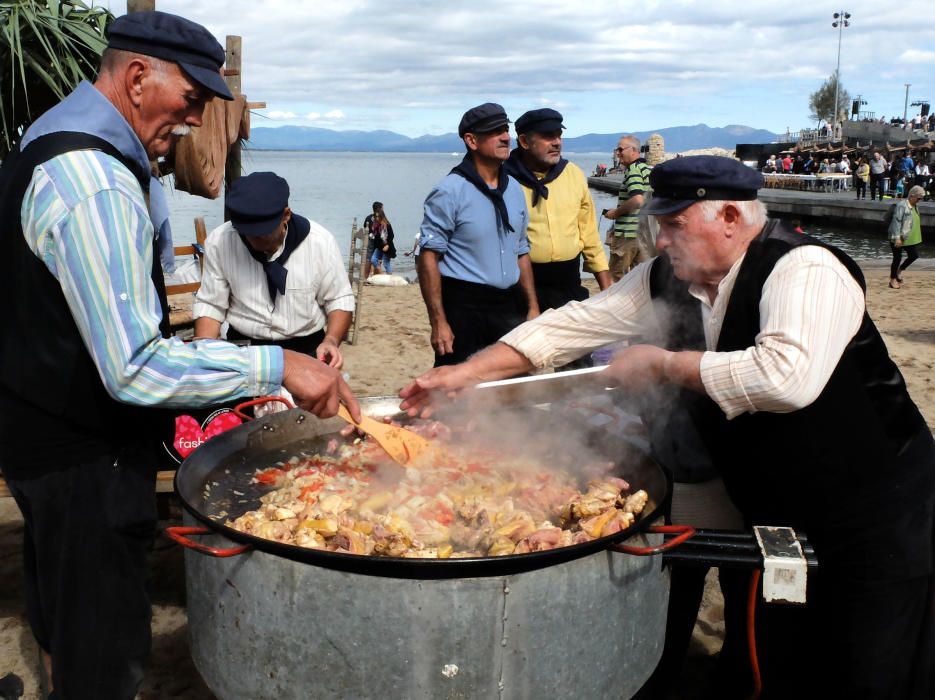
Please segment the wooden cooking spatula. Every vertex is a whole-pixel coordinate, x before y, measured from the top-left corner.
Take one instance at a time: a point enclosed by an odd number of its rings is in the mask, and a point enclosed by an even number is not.
[[[425,451],[432,448],[431,443],[421,436],[404,428],[380,422],[368,416],[363,416],[360,423],[355,422],[345,406],[341,404],[338,412],[338,416],[374,438],[386,451],[392,459],[401,465],[407,467],[412,466]]]

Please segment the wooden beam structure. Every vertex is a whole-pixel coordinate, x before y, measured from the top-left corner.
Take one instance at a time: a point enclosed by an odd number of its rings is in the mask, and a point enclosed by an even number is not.
[[[242,37],[228,35],[226,39],[226,52],[224,78],[231,92],[235,97],[241,94],[242,86],[241,78],[242,62]],[[225,168],[225,196],[232,183],[240,177],[242,169],[240,140],[236,140],[229,148]],[[225,205],[225,220],[227,220]]]

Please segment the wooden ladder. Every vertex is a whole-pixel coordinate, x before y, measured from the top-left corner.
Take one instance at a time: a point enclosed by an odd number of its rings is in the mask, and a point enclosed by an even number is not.
[[[196,233],[196,243],[191,245],[174,247],[174,253],[175,257],[193,256],[198,260],[201,272],[203,273],[204,263],[204,253],[207,233],[204,217],[195,217],[194,222]],[[166,296],[181,294],[194,294],[200,287],[200,273],[199,281],[174,285],[166,285]],[[186,316],[176,318],[170,317],[170,326],[173,333],[194,328],[194,319],[191,313]]]
[[[348,261],[348,279],[355,296],[355,309],[351,326],[348,331],[346,342],[352,345],[358,341],[359,325],[362,303],[362,295],[364,283],[363,270],[367,248],[367,234],[366,229],[357,227],[357,221],[356,216],[352,222]]]

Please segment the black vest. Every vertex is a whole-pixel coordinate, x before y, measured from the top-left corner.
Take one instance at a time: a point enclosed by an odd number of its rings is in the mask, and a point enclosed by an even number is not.
[[[29,248],[23,236],[20,213],[21,203],[36,166],[61,154],[75,150],[95,149],[117,158],[135,174],[146,193],[150,176],[103,139],[76,132],[59,132],[36,139],[22,152],[14,148],[0,170],[0,277],[7,286],[9,307],[0,316],[0,465],[7,476],[22,478],[103,454],[114,454],[127,444],[157,443],[171,436],[172,416],[168,411],[125,405],[108,396],[92,359],[81,338],[58,280]],[[154,250],[153,277],[164,314],[160,326],[163,337],[169,337],[168,310],[160,261]]]
[[[860,531],[897,518],[929,496],[935,486],[935,463],[931,435],[869,315],[865,312],[860,329],[853,337],[823,391],[811,405],[790,413],[748,412],[728,421],[714,402],[702,395],[692,402],[692,414],[733,499],[750,523],[796,526],[828,545],[828,538],[838,538],[842,531]],[[833,253],[865,290],[863,275],[855,262],[839,250],[770,222],[750,245],[731,294],[716,351],[728,352],[752,347],[760,328],[759,307],[763,285],[778,260],[797,245],[820,245]],[[667,344],[674,349],[705,349],[699,301],[688,293],[688,283],[676,279],[665,255],[658,257],[651,272],[651,293],[656,304],[665,304],[672,320]]]

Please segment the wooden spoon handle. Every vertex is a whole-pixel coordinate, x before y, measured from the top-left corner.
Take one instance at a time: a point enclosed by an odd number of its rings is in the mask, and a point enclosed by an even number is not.
[[[353,418],[344,404],[339,404],[338,414],[337,415],[341,418],[355,426],[360,426]]]

